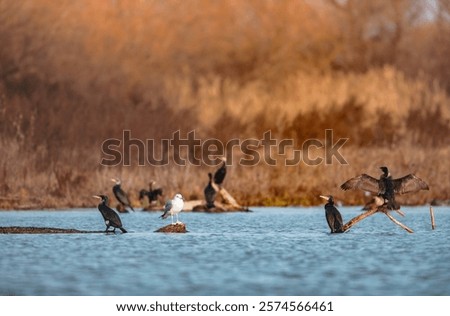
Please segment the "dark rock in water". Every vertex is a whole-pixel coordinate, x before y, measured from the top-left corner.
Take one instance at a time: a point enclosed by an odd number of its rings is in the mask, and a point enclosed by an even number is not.
[[[205,212],[210,213],[217,213],[230,212],[230,210],[225,209],[221,207],[213,207],[211,208],[207,208]]]
[[[82,233],[80,234],[87,233],[104,233],[104,231],[84,231],[73,229],[50,228],[44,227],[0,227],[0,234],[73,234]]]
[[[212,207],[208,208],[205,204],[199,204],[201,205],[197,205],[191,210],[194,212],[199,212],[216,213],[229,212],[229,211],[221,207]]]
[[[208,208],[207,208],[205,204],[199,204],[201,205],[197,205],[193,207],[192,212],[206,212]]]
[[[166,226],[162,227],[155,231],[155,232],[170,233],[187,233],[186,226],[184,223],[177,223],[175,224],[170,224]]]

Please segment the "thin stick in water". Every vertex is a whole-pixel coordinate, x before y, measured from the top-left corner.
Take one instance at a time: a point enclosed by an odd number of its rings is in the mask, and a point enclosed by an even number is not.
[[[430,205],[430,209],[431,225],[433,231],[435,228],[435,221],[433,208]]]

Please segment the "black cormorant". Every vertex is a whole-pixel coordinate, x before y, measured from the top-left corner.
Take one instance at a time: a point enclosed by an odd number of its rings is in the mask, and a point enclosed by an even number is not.
[[[412,174],[396,179],[392,179],[392,178],[387,167],[380,167],[383,173],[378,180],[366,174],[361,175],[350,179],[341,185],[341,189],[345,191],[351,189],[358,189],[376,194],[384,199],[387,209],[392,210],[396,210],[400,209],[400,205],[395,200],[395,194],[402,194],[414,192],[421,190],[429,190],[428,186],[424,181]]]
[[[124,206],[124,208],[127,207],[131,208],[132,211],[135,211],[134,210],[130,203],[128,196],[123,190],[121,187],[121,183],[120,179],[113,178],[110,180],[116,183],[113,187],[113,192],[118,202]]]
[[[324,206],[325,210],[326,219],[329,227],[331,231],[331,233],[342,233],[343,231],[343,222],[342,217],[340,213],[336,207],[334,205],[334,201],[333,196],[329,195],[329,196],[320,195],[320,197],[328,201]]]
[[[213,186],[212,181],[212,173],[208,173],[209,179],[208,185],[204,188],[204,194],[206,202],[206,206],[208,209],[212,208],[216,207],[215,206],[214,202],[217,194],[217,192]]]
[[[105,232],[110,232],[108,227],[113,227],[113,231],[112,232],[115,232],[115,229],[118,228],[124,233],[128,232],[122,227],[122,223],[120,218],[118,214],[106,204],[108,204],[108,197],[104,195],[94,195],[93,197],[97,198],[102,200],[98,206],[98,209],[101,213],[103,217],[105,222],[106,228]]]
[[[219,158],[223,161],[222,166],[218,169],[217,170],[214,175],[214,183],[218,184],[216,185],[221,185],[223,182],[226,175],[227,170],[226,169],[226,158],[224,157]]]
[[[149,203],[152,204],[152,202],[159,200],[158,199],[158,197],[163,195],[163,190],[162,188],[158,188],[154,189],[153,186],[156,182],[155,181],[151,181],[149,184],[149,191],[148,191],[144,189],[140,191],[139,195],[139,199],[141,200],[146,196],[147,196]]]

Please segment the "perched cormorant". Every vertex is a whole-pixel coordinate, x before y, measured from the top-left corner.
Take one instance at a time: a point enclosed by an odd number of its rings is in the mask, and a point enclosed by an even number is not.
[[[172,221],[172,225],[174,224],[173,221],[173,217],[175,214],[177,219],[176,224],[180,223],[178,220],[178,215],[182,210],[184,205],[184,201],[182,195],[178,193],[179,194],[176,194],[172,200],[168,200],[165,205],[164,213],[161,216],[162,220],[163,219],[167,218],[170,214]]]
[[[218,184],[216,185],[221,185],[223,182],[226,175],[227,170],[226,169],[226,158],[224,157],[219,158],[223,161],[222,166],[218,169],[217,170],[214,175],[214,183]]]
[[[320,197],[328,201],[324,206],[325,210],[326,219],[329,227],[331,231],[331,233],[342,233],[343,231],[343,222],[342,217],[340,213],[336,207],[334,205],[334,201],[333,196],[329,195],[329,196],[320,195]]]
[[[384,203],[389,210],[396,210],[400,209],[400,205],[395,200],[395,194],[403,194],[412,192],[416,192],[420,190],[429,190],[428,186],[424,181],[412,174],[396,179],[392,179],[392,178],[387,167],[380,167],[383,173],[378,180],[366,174],[361,175],[350,179],[341,185],[341,189],[345,191],[351,189],[358,189],[376,194],[384,199]]]
[[[113,227],[113,231],[112,232],[115,232],[115,229],[118,228],[124,233],[128,232],[122,227],[122,223],[120,218],[118,214],[106,204],[108,204],[108,197],[104,195],[94,195],[93,197],[97,198],[102,200],[98,206],[98,209],[102,215],[105,222],[106,228],[105,232],[110,232],[108,227]]]
[[[153,181],[151,181],[149,184],[149,191],[148,191],[144,189],[140,191],[139,195],[139,199],[141,200],[146,196],[147,196],[150,204],[153,202],[158,200],[158,196],[162,196],[163,195],[163,191],[162,188],[159,188],[153,189],[153,185],[157,182]]]
[[[113,178],[110,180],[116,183],[113,187],[113,189],[112,189],[115,196],[118,201],[122,206],[131,208],[132,211],[134,211],[133,207],[132,207],[127,194],[125,193],[121,187],[121,183],[120,179]]]
[[[213,186],[212,183],[212,173],[208,173],[209,179],[208,185],[204,188],[204,194],[206,202],[206,206],[208,209],[212,208],[216,207],[215,206],[214,202],[217,194],[217,192]]]

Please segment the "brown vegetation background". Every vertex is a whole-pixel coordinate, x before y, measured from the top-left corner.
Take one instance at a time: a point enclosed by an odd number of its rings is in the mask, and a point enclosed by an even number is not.
[[[292,138],[299,144],[309,137],[324,138],[324,129],[333,129],[335,137],[348,137],[349,141],[341,151],[350,165],[339,165],[336,161],[331,165],[285,167],[281,165],[270,167],[262,163],[254,167],[231,166],[225,183],[228,190],[244,205],[319,204],[317,194],[332,194],[346,203],[363,203],[366,198],[361,192],[343,193],[337,188],[344,180],[363,172],[378,177],[381,164],[390,167],[394,177],[413,172],[430,184],[431,191],[409,196],[402,203],[425,203],[435,199],[450,199],[450,2],[446,0],[321,0],[177,1],[142,0],[138,1],[36,0],[30,1],[0,0],[0,208],[94,206],[92,194],[107,193],[112,196],[110,177],[119,177],[137,205],[137,190],[146,187],[151,178],[165,188],[166,198],[179,191],[188,198],[201,198],[210,167],[149,166],[107,167],[100,165],[102,141],[109,138],[122,138],[122,130],[131,130],[133,137],[144,139],[170,138],[173,132],[195,130],[197,137],[204,139],[213,137],[225,142],[234,137],[260,139],[268,129],[277,139]]]

